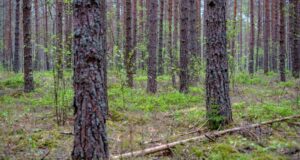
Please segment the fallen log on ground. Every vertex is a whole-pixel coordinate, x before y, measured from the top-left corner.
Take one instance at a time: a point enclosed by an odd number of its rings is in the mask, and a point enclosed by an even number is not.
[[[110,157],[112,158],[110,159],[119,159],[128,158],[139,157],[147,155],[152,154],[166,150],[171,148],[177,145],[186,143],[194,141],[207,139],[207,137],[218,137],[222,136],[226,134],[233,133],[247,129],[249,129],[259,127],[265,125],[272,124],[277,122],[281,122],[289,120],[294,119],[300,118],[300,115],[294,115],[296,116],[291,116],[273,120],[260,123],[258,123],[250,125],[238,127],[233,128],[220,131],[209,132],[205,134],[191,138],[174,142],[161,145],[154,147],[148,148],[143,150],[126,153]]]

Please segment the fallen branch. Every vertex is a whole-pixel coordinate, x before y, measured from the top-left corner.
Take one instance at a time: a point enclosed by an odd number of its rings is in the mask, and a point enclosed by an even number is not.
[[[153,147],[138,151],[126,153],[120,155],[112,156],[111,159],[120,159],[125,158],[138,157],[147,155],[163,151],[171,148],[177,145],[199,140],[203,140],[207,138],[207,136],[212,137],[218,137],[222,136],[226,134],[237,132],[243,130],[254,128],[265,125],[272,124],[277,122],[281,122],[289,120],[294,119],[300,118],[300,115],[294,115],[296,116],[291,116],[264,122],[250,125],[238,127],[233,128],[220,131],[216,131],[207,133],[202,135],[187,139],[174,142],[161,145],[154,147]]]

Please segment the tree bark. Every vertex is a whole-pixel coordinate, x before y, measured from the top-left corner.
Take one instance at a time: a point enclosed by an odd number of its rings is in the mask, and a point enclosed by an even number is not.
[[[206,44],[207,54],[206,82],[206,100],[207,116],[210,128],[215,129],[220,127],[220,125],[224,125],[230,123],[232,120],[231,104],[229,94],[229,89],[228,66],[228,61],[226,48],[227,44],[226,39],[226,14],[225,16],[226,8],[226,2],[223,0],[210,0],[206,2],[207,11],[206,26],[206,34],[207,40]]]
[[[249,59],[249,72],[252,76],[254,73],[254,39],[255,33],[254,26],[255,28],[254,23],[254,0],[250,0],[250,21],[251,25],[250,40],[250,45],[249,52],[250,50]]]
[[[163,30],[164,14],[164,0],[160,0],[160,15],[159,32],[159,44],[158,61],[158,75],[160,75],[164,74],[163,65],[164,61],[163,60]]]
[[[173,49],[173,45],[174,46],[172,42],[172,39],[174,35],[172,33],[172,28],[173,22],[172,24],[173,14],[173,0],[169,0],[168,11],[168,18],[169,24],[168,28],[169,34],[169,39],[168,44],[169,42],[169,48],[170,64],[170,68],[172,80],[172,85],[175,89],[176,85],[175,69],[174,60],[174,51],[177,51]]]
[[[39,47],[40,40],[40,35],[39,37],[40,33],[39,34],[40,30],[39,25],[40,22],[39,17],[40,19],[39,14],[39,2],[38,0],[34,0],[34,4],[35,18],[35,45],[34,49],[35,53],[34,68],[36,70],[40,70],[41,68],[41,63],[40,46]]]
[[[272,3],[272,57],[272,70],[275,72],[279,71],[278,70],[278,37],[279,31],[278,33],[279,28],[278,15],[278,9],[279,11],[278,5],[279,1],[278,0],[276,1],[273,0]]]
[[[20,18],[20,0],[16,0],[15,17],[16,17],[15,28],[15,45],[14,58],[13,69],[15,73],[18,73],[20,69],[20,65],[19,52],[20,45],[19,44],[20,28],[19,30]]]
[[[134,53],[132,49],[132,30],[131,26],[132,20],[131,15],[132,11],[131,6],[131,0],[124,0],[126,1],[125,6],[125,28],[126,26],[125,34],[126,38],[125,47],[124,64],[126,69],[127,77],[127,86],[132,88],[133,87],[133,83],[134,65],[133,59],[134,61]]]
[[[49,37],[48,32],[48,6],[47,2],[45,2],[44,7],[44,14],[45,26],[44,45],[47,50],[47,52],[45,52],[45,60],[46,70],[50,70],[50,53],[48,49],[48,35]]]
[[[74,49],[74,85],[75,95],[74,99],[75,115],[74,134],[75,132],[74,145],[72,155],[72,159],[77,160],[85,159],[88,160],[96,159],[109,160],[108,140],[106,132],[106,123],[108,111],[107,91],[106,54],[106,4],[105,0],[84,0],[86,1],[78,0],[74,0]]]
[[[133,19],[132,24],[133,28],[132,33],[133,37],[132,42],[133,52],[132,50],[133,54],[133,61],[134,73],[136,72],[137,68],[136,69],[137,55],[137,0],[132,0],[132,13]]]
[[[186,93],[188,92],[189,76],[188,66],[189,60],[189,42],[188,35],[189,29],[188,31],[189,21],[189,1],[187,0],[181,0],[180,7],[181,12],[180,17],[180,61],[180,76],[179,74],[180,82],[180,87],[179,91],[182,93]]]
[[[291,53],[292,70],[292,74],[294,78],[299,78],[300,74],[300,56],[298,52],[299,50],[300,52],[300,46],[299,42],[300,42],[298,34],[300,34],[300,28],[299,30],[300,24],[299,20],[300,15],[297,14],[300,14],[298,10],[300,10],[300,6],[299,8],[298,5],[300,2],[297,0],[290,0],[289,17],[290,26],[289,35],[289,41]]]
[[[269,71],[269,46],[270,30],[270,1],[268,0],[263,1],[265,2],[265,14],[264,25],[265,23],[264,30],[264,72],[266,75]]]
[[[34,90],[33,76],[32,63],[32,52],[31,33],[31,0],[23,0],[23,26],[24,44],[24,91],[28,93]]]
[[[63,27],[62,23],[63,11],[63,0],[56,0],[56,48],[57,46],[56,53],[56,65],[55,65],[57,73],[58,78],[60,78],[60,80],[63,76],[63,41]]]
[[[280,0],[279,4],[280,8],[280,52],[279,57],[280,65],[279,63],[280,79],[283,83],[284,82],[286,81],[285,68],[286,51],[285,38],[285,21],[285,2],[286,4],[285,0]]]
[[[261,66],[260,58],[259,53],[259,49],[261,46],[261,37],[262,21],[262,15],[261,4],[261,0],[258,0],[257,3],[258,7],[257,14],[257,31],[256,46],[256,71],[258,71]]]
[[[157,46],[156,48],[157,42],[157,10],[158,4],[157,0],[151,0],[150,4],[149,5],[149,13],[148,17],[149,29],[149,37],[148,50],[149,54],[148,61],[148,76],[147,91],[150,93],[156,93],[157,89],[157,84],[156,79],[157,75],[156,74],[157,70],[156,59],[156,52]]]

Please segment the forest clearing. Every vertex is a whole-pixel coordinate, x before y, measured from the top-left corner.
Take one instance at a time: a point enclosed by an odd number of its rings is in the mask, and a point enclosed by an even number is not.
[[[0,0],[0,160],[56,160],[112,160],[116,159],[183,160],[300,160],[300,0],[295,0]]]

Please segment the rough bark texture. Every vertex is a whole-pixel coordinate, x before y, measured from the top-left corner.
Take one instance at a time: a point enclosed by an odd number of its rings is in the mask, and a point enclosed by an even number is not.
[[[74,99],[75,115],[74,134],[75,132],[74,146],[72,154],[72,159],[77,160],[85,159],[86,160],[98,159],[105,160],[109,159],[108,145],[108,141],[106,133],[106,123],[108,111],[107,94],[106,55],[106,7],[105,0],[74,0],[74,79],[74,85],[75,95]]]
[[[16,73],[18,73],[20,69],[20,65],[19,52],[19,46],[20,48],[19,42],[19,38],[20,32],[18,31],[20,31],[19,27],[20,19],[20,0],[16,0],[15,17],[16,17],[15,30],[15,47],[14,56],[13,71]]]
[[[261,2],[262,1],[258,0],[257,3],[258,7],[257,14],[257,31],[256,46],[256,70],[258,70],[261,66],[259,53],[259,49],[261,46],[261,37],[262,21],[262,17]]]
[[[300,3],[298,0],[289,0],[290,4],[289,13],[290,11],[289,18],[290,27],[289,34],[289,41],[291,53],[292,71],[292,73],[293,77],[298,78],[299,78],[300,74],[300,56],[298,52],[299,50],[300,52],[299,39],[298,35],[300,32],[300,28],[299,30],[300,24],[299,20],[300,15],[297,14],[299,14],[298,8],[300,9],[297,5]]]
[[[32,65],[32,52],[31,33],[31,0],[23,0],[23,26],[24,44],[24,86],[24,91],[26,92],[30,92],[34,90],[33,76]]]
[[[150,93],[156,93],[157,89],[157,83],[156,79],[157,75],[156,76],[157,68],[156,62],[157,36],[157,10],[158,4],[157,0],[151,0],[150,4],[149,5],[149,13],[148,18],[149,22],[149,37],[148,50],[149,54],[148,61],[148,76],[147,91]]]
[[[158,75],[162,75],[163,73],[163,28],[164,12],[164,0],[160,0],[160,15],[159,32],[159,44],[158,61]]]
[[[181,10],[180,19],[180,76],[179,74],[180,82],[180,87],[179,91],[182,93],[186,93],[188,92],[189,76],[188,68],[189,58],[189,45],[188,41],[189,41],[188,35],[189,29],[188,31],[189,21],[189,1],[187,0],[179,0],[181,1],[180,6],[180,12]]]
[[[56,69],[58,78],[62,78],[63,76],[63,41],[62,43],[63,37],[63,27],[62,23],[63,11],[63,0],[56,0],[56,48],[57,46],[56,53]]]
[[[250,50],[249,59],[249,73],[252,74],[254,73],[254,40],[255,32],[254,27],[255,29],[254,22],[254,0],[250,0],[250,21],[251,25],[250,40],[250,45],[249,52]]]
[[[279,4],[280,6],[280,47],[279,62],[280,62],[279,66],[280,76],[280,80],[284,82],[285,80],[286,82],[285,67],[286,52],[285,37],[285,0],[280,0]]]
[[[207,116],[209,123],[210,127],[214,129],[219,127],[222,125],[230,123],[232,120],[231,104],[229,94],[229,88],[228,65],[228,61],[226,49],[226,18],[225,14],[226,10],[226,2],[223,0],[210,0],[206,2],[207,11],[206,26],[206,33],[207,41],[206,45],[207,53],[206,83],[206,100]]]
[[[168,18],[169,24],[168,28],[169,34],[169,41],[168,39],[169,47],[170,64],[170,68],[172,80],[172,84],[175,89],[176,85],[176,80],[175,73],[174,56],[174,51],[173,46],[174,46],[172,42],[172,39],[174,35],[172,33],[172,28],[173,22],[172,24],[173,10],[173,0],[169,0],[168,11]]]
[[[269,71],[269,45],[270,29],[270,1],[268,0],[263,1],[266,3],[264,3],[265,9],[265,14],[264,25],[265,23],[264,30],[264,72],[266,75]]]
[[[133,87],[133,83],[134,65],[133,67],[134,61],[134,53],[132,50],[132,36],[131,25],[132,21],[131,14],[131,0],[125,0],[126,4],[125,2],[125,28],[126,26],[125,33],[125,47],[124,64],[126,69],[127,77],[127,86],[132,88]]]

